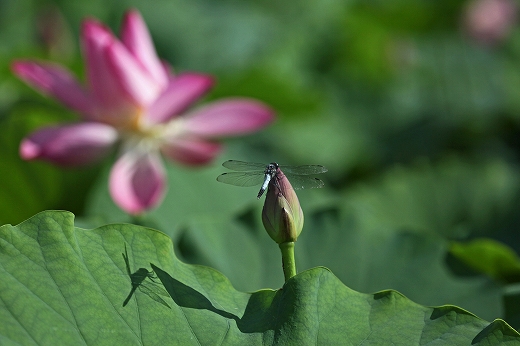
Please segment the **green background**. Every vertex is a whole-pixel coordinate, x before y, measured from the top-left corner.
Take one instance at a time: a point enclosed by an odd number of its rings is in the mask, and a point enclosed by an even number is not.
[[[55,1],[2,0],[0,10],[0,224],[16,224],[44,209],[64,209],[76,213],[79,227],[91,228],[112,222],[137,222],[162,231],[172,238],[179,258],[185,262],[209,265],[224,273],[235,288],[243,292],[283,286],[279,249],[264,232],[260,220],[262,201],[255,200],[256,190],[217,184],[215,177],[226,170],[219,165],[227,159],[288,164],[321,164],[328,168],[323,189],[297,192],[305,215],[305,226],[295,248],[299,272],[317,266],[327,266],[348,288],[367,293],[394,288],[421,305],[455,304],[489,321],[502,317],[516,328],[520,327],[520,314],[511,285],[520,281],[519,195],[520,183],[520,31],[516,25],[502,42],[485,46],[464,33],[462,22],[469,1],[302,1],[286,3],[269,0]],[[163,204],[139,220],[132,219],[114,206],[107,193],[107,175],[115,155],[95,166],[78,169],[61,169],[42,162],[23,162],[18,155],[19,141],[39,126],[77,119],[77,115],[30,89],[14,77],[8,67],[15,58],[48,59],[65,65],[84,79],[84,71],[78,41],[81,19],[93,15],[118,33],[123,12],[130,7],[137,8],[146,20],[160,56],[180,71],[194,70],[214,75],[218,83],[206,100],[229,96],[251,96],[266,102],[277,111],[277,121],[267,129],[246,137],[227,140],[225,151],[209,166],[195,169],[167,162],[169,189]]]

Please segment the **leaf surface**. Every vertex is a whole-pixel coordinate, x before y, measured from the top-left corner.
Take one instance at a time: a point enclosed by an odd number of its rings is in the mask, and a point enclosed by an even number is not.
[[[489,323],[458,307],[448,306],[429,308],[414,303],[396,291],[384,291],[373,294],[359,293],[343,285],[327,268],[319,267],[305,271],[290,280],[279,290],[262,290],[252,293],[237,292],[222,274],[211,268],[185,264],[176,259],[170,239],[163,233],[150,229],[127,224],[113,224],[90,230],[75,228],[73,214],[61,211],[41,212],[18,226],[7,225],[0,227],[0,268],[3,278],[0,282],[0,334],[3,344],[52,345],[59,340],[61,345],[135,345],[195,344],[256,345],[330,344],[346,343],[403,344],[429,344],[434,343],[488,345],[520,343],[520,335],[501,320]],[[132,286],[122,255],[126,242],[131,272],[141,268],[153,269],[172,298],[167,298],[171,310],[137,290],[126,307],[121,306]]]

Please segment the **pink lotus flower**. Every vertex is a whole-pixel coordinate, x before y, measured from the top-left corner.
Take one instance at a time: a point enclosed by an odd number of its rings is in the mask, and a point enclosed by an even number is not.
[[[160,153],[170,159],[189,165],[197,165],[207,163],[219,153],[221,146],[215,139],[225,136],[239,135],[255,131],[265,126],[273,120],[273,114],[270,108],[255,100],[235,98],[221,100],[187,111],[190,106],[210,90],[214,80],[209,76],[197,73],[172,74],[167,66],[157,57],[150,35],[142,18],[137,11],[129,11],[123,20],[121,42],[103,25],[92,19],[85,20],[82,27],[82,45],[87,67],[88,86],[83,87],[68,70],[55,64],[30,61],[15,61],[11,69],[20,78],[33,87],[56,98],[68,107],[80,113],[84,121],[78,123],[47,127],[35,132],[23,140],[20,147],[20,153],[23,159],[43,159],[62,165],[74,165],[87,164],[104,156],[114,144],[121,141],[121,153],[110,173],[109,187],[112,198],[123,210],[135,214],[156,206],[162,199],[166,188],[165,175]]]

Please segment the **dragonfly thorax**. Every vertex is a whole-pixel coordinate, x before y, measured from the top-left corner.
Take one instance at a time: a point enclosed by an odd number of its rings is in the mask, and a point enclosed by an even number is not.
[[[277,173],[279,169],[279,165],[274,162],[267,165],[264,171],[264,181],[262,186],[256,198],[260,198],[268,187],[269,183],[274,181],[276,180],[272,178],[275,178]]]

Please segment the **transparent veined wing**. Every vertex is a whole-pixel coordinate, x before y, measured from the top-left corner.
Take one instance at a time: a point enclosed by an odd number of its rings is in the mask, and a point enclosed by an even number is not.
[[[301,175],[287,174],[286,176],[291,184],[291,185],[295,190],[304,189],[316,188],[320,188],[324,186],[324,182],[321,180],[317,178],[311,177],[305,175]]]
[[[296,175],[307,175],[324,173],[328,171],[324,166],[318,165],[308,165],[294,166],[290,166],[280,165],[280,168],[284,173]]]
[[[169,297],[169,295],[167,291],[161,287],[154,283],[144,283],[139,286],[139,290],[143,293],[150,297],[152,299],[171,309],[171,308],[168,303],[161,298],[160,295],[167,297]]]
[[[255,172],[229,172],[221,174],[217,177],[217,181],[235,186],[246,187],[254,186],[262,184],[264,180],[264,171],[257,171]]]
[[[229,169],[236,171],[252,171],[259,170],[264,171],[267,165],[266,164],[258,163],[254,163],[235,160],[228,160],[223,163],[222,166]]]
[[[268,165],[260,163],[255,163],[233,160],[229,160],[223,163],[223,166],[236,172],[232,172],[224,173],[217,177],[217,181],[236,186],[246,187],[260,185],[265,180],[265,170]],[[299,189],[320,188],[324,186],[323,180],[307,176],[327,172],[326,168],[320,165],[302,165],[298,166],[280,165],[280,169],[286,175],[294,189]]]

